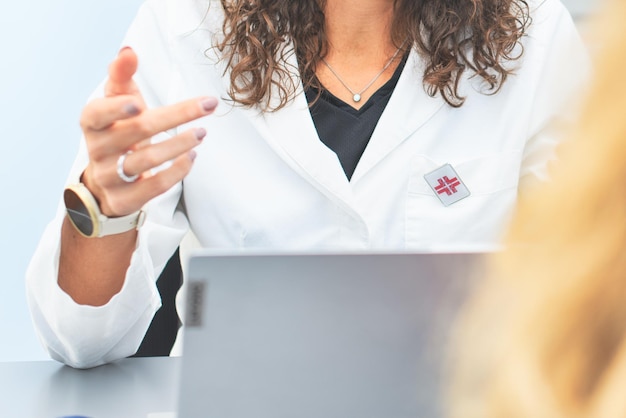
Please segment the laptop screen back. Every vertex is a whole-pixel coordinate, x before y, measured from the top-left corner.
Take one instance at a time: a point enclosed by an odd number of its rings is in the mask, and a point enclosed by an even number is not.
[[[213,254],[209,252],[191,256],[190,263],[178,418],[332,418],[407,418],[439,416],[441,408],[441,369],[451,324],[471,285],[480,254],[311,254],[307,255]]]

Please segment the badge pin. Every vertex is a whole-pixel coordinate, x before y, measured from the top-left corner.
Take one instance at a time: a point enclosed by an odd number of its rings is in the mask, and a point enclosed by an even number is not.
[[[435,194],[444,206],[449,206],[469,196],[470,192],[456,172],[450,164],[445,164],[445,165],[431,172],[424,175],[424,178]]]

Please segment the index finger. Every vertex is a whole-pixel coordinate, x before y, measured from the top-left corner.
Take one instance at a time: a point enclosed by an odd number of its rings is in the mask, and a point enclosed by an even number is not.
[[[88,103],[83,109],[80,119],[80,125],[83,130],[97,131],[106,129],[118,120],[127,119],[135,116],[143,111],[143,103],[134,96],[130,95],[120,95],[112,97],[97,98]]]
[[[121,142],[115,145],[120,147],[129,148],[138,142],[162,132],[175,128],[181,125],[212,113],[217,106],[218,100],[213,97],[202,97],[188,100],[171,105],[143,111],[142,113],[129,119],[120,120],[115,123],[115,128],[120,133],[119,137]]]

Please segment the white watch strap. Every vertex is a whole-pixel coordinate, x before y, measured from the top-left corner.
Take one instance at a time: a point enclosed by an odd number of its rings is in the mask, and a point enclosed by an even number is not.
[[[141,210],[125,216],[112,218],[107,217],[101,214],[99,217],[99,231],[97,236],[100,237],[117,234],[129,231],[133,229],[137,229],[142,226],[145,220],[145,213]]]

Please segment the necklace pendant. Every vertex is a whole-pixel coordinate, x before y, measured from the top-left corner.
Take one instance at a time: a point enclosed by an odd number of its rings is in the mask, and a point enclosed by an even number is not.
[[[357,93],[358,94],[354,94],[353,99],[353,101],[359,103],[361,99],[361,95]]]

